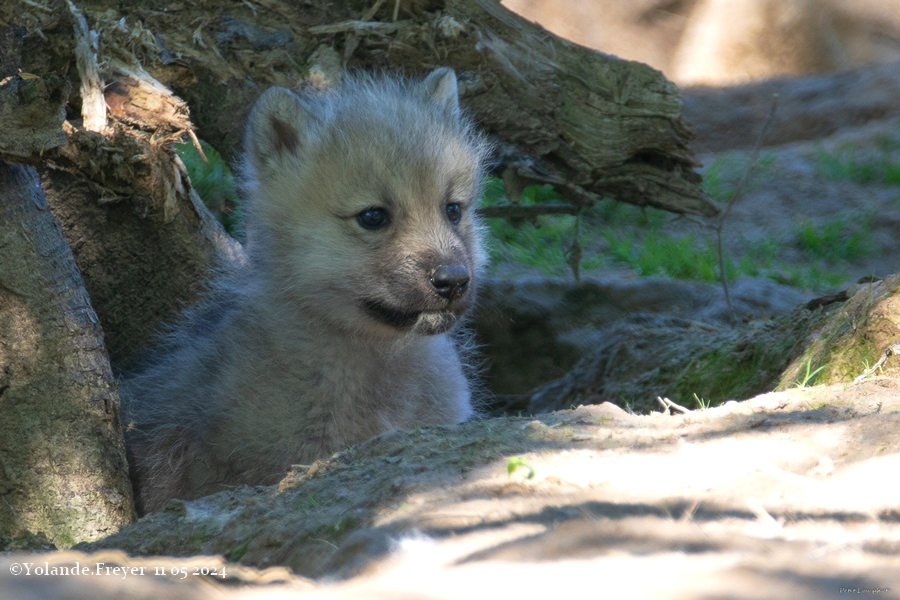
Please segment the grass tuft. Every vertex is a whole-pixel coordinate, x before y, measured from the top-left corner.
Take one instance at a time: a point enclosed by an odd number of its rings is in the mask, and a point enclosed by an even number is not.
[[[867,231],[871,231],[872,220],[870,216],[862,222],[855,224],[851,224],[845,219],[840,218],[817,224],[813,224],[808,218],[799,222],[795,229],[798,247],[812,258],[818,258],[833,262],[844,261],[849,261],[871,255],[874,249]]]
[[[893,136],[880,136],[874,140],[872,144],[863,149],[852,143],[840,144],[830,151],[820,147],[816,153],[816,165],[819,172],[830,179],[851,181],[862,184],[900,185],[900,138]]]

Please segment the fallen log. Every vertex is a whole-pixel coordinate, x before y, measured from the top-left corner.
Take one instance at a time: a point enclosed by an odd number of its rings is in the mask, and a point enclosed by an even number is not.
[[[718,212],[700,189],[695,160],[687,146],[692,133],[682,116],[678,89],[654,69],[570,44],[507,10],[497,0],[417,2],[399,2],[396,17],[390,3],[293,4],[277,0],[229,5],[210,0],[174,5],[161,10],[135,5],[113,9],[95,0],[83,0],[77,3],[99,38],[100,63],[108,65],[100,75],[107,84],[117,77],[114,64],[132,64],[132,71],[143,69],[187,102],[204,139],[231,158],[239,151],[241,117],[263,88],[272,85],[298,86],[316,66],[400,70],[414,75],[439,65],[452,65],[460,76],[462,103],[498,142],[498,169],[512,167],[525,182],[557,184],[563,197],[582,207],[602,197],[684,213],[711,215]],[[69,54],[74,43],[69,11],[0,7],[0,20],[28,28],[24,68],[44,72],[54,70],[74,78]],[[120,85],[107,85],[107,105],[116,106]],[[44,4],[36,2],[28,6],[57,6],[56,0]]]

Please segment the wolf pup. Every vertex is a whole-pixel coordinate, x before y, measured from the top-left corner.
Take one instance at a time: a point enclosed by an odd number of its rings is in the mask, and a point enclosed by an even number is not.
[[[474,301],[479,272],[486,260],[475,210],[488,145],[460,113],[455,73],[441,67],[419,82],[349,75],[336,90],[300,95],[278,86],[265,92],[251,111],[244,139],[243,187],[245,196],[248,264],[232,274],[218,277],[203,303],[188,312],[172,334],[157,363],[123,384],[128,447],[141,511],[158,511],[172,498],[192,499],[234,484],[270,484],[278,481],[293,464],[310,462],[385,431],[422,424],[460,423],[472,415],[471,386],[461,357],[459,323]]]

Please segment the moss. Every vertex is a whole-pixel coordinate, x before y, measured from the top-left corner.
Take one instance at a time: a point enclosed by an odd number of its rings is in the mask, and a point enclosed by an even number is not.
[[[879,360],[886,348],[900,339],[900,312],[896,298],[900,284],[900,276],[895,275],[883,281],[862,287],[853,297],[837,309],[822,315],[804,343],[803,352],[783,371],[779,387],[788,388],[800,379],[808,364],[813,368],[824,367],[816,380],[816,384],[832,384],[852,381]],[[895,362],[885,364],[885,373],[895,373],[899,370]]]
[[[60,548],[66,549],[71,547],[76,543],[74,538],[70,531],[62,531],[57,534],[55,541],[55,545]]]
[[[245,541],[231,549],[230,551],[226,553],[226,557],[229,561],[234,562],[239,562],[241,558],[245,555],[247,551],[249,546],[249,542]]]
[[[216,533],[206,531],[205,528],[195,528],[186,541],[185,547],[188,554],[199,554],[203,553],[205,547],[211,539],[215,537]]]
[[[798,333],[795,327],[785,331],[778,327],[771,327],[766,331],[761,331],[758,338],[743,336],[692,359],[677,379],[669,397],[677,402],[689,404],[695,402],[694,394],[707,400],[710,406],[717,406],[730,399],[745,399],[772,389],[797,342]]]
[[[850,381],[859,375],[867,368],[875,364],[881,356],[881,352],[875,345],[874,341],[869,339],[852,339],[849,344],[833,347],[824,360],[824,367],[819,381],[831,383],[845,381]]]
[[[738,330],[699,327],[694,324],[673,320],[643,325],[629,325],[609,335],[607,346],[577,367],[570,383],[560,387],[559,395],[552,394],[553,408],[559,408],[583,402],[594,402],[597,398],[612,399],[621,406],[640,412],[658,411],[657,396],[664,396],[684,406],[695,406],[701,397],[705,406],[717,406],[728,400],[742,400],[775,389],[783,370],[802,348],[815,315],[804,309],[768,323],[750,325]]]

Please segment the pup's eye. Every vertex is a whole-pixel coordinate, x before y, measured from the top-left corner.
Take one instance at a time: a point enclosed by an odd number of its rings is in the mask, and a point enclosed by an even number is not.
[[[370,230],[377,230],[387,225],[390,221],[388,212],[385,209],[377,207],[369,207],[358,214],[356,218],[359,225],[365,229]]]
[[[450,221],[454,224],[459,223],[462,213],[461,206],[457,203],[449,203],[446,207],[446,213]]]

